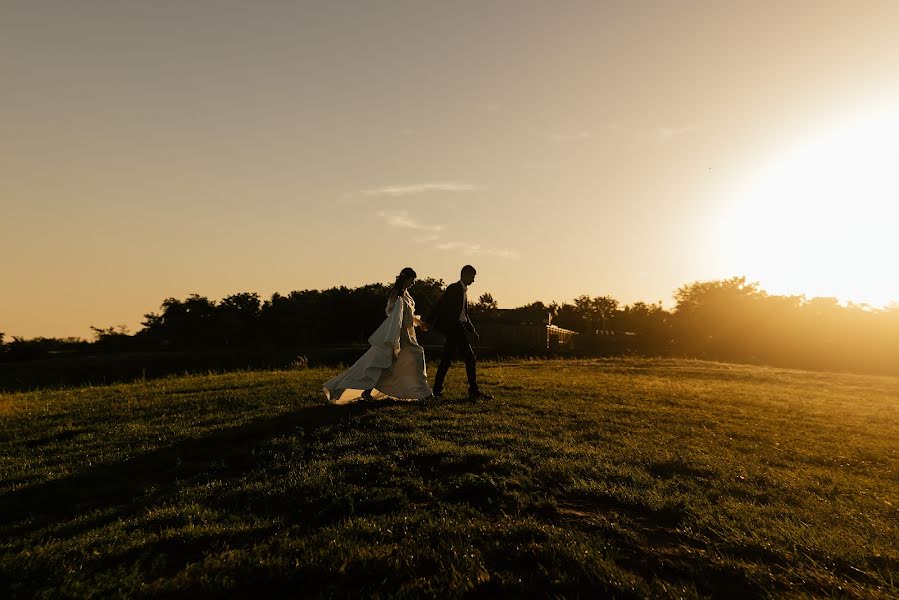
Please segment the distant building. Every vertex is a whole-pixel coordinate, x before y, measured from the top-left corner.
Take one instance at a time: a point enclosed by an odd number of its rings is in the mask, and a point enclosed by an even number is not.
[[[541,305],[507,309],[492,309],[487,313],[473,315],[472,319],[480,336],[475,345],[496,349],[500,351],[521,352],[541,352],[573,349],[578,333],[552,324],[552,314]],[[428,332],[418,331],[417,337],[420,344],[430,347],[442,346],[444,339],[441,333],[432,330]]]
[[[577,332],[559,327],[551,324],[552,316],[550,312],[542,313],[540,317],[535,314],[523,314],[520,309],[497,309],[494,317],[476,323],[480,336],[479,344],[486,346],[492,346],[500,349],[504,348],[521,350],[526,349],[537,351],[571,349]]]

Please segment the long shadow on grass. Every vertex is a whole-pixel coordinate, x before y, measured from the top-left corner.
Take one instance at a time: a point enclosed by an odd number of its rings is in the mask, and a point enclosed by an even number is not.
[[[615,563],[622,567],[647,578],[661,578],[676,586],[689,585],[696,588],[703,596],[730,598],[763,597],[777,586],[771,582],[764,585],[754,580],[745,572],[732,566],[714,564],[704,557],[704,546],[679,533],[676,528],[687,514],[675,504],[654,509],[609,495],[603,496],[594,495],[580,503],[569,498],[559,506],[559,516],[563,522],[580,530],[598,532],[605,538],[614,541],[616,552]],[[762,557],[752,557],[755,562],[769,566],[778,563],[778,556],[772,554]]]
[[[387,401],[370,405],[315,405],[274,417],[258,419],[246,424],[216,431],[205,437],[185,440],[112,465],[102,465],[68,476],[16,490],[0,496],[0,511],[6,523],[23,533],[41,526],[64,521],[77,515],[98,510],[122,507],[111,519],[120,514],[133,512],[135,506],[151,500],[143,497],[149,492],[156,498],[174,489],[179,481],[212,471],[220,473],[223,464],[228,472],[238,472],[251,468],[256,458],[252,451],[260,445],[279,436],[301,430],[305,434],[320,428],[332,425],[358,414],[391,404]],[[18,527],[12,524],[28,519]],[[10,535],[18,532],[6,530]]]

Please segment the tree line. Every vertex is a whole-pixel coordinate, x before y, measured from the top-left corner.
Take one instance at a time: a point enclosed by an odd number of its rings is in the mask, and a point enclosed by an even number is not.
[[[536,302],[502,312],[490,293],[483,294],[469,310],[475,323],[548,323],[578,332],[576,351],[588,354],[635,350],[649,355],[686,356],[725,361],[750,362],[789,366],[899,373],[899,306],[877,310],[855,304],[843,304],[832,298],[773,295],[741,276],[728,279],[687,284],[675,291],[675,308],[666,311],[660,303],[623,304],[609,296],[582,296],[564,304]],[[377,283],[354,288],[344,287],[276,293],[264,301],[257,293],[237,293],[216,301],[195,293],[183,299],[166,298],[158,311],[145,314],[141,329],[133,334],[123,327],[93,327],[94,341],[71,338],[13,338],[10,342],[0,333],[0,361],[28,360],[60,352],[111,352],[263,347],[308,347],[338,344],[363,343],[384,318],[385,301],[391,286]],[[419,313],[426,314],[442,293],[444,281],[427,278],[417,280],[411,289]],[[617,340],[640,340],[637,344]]]

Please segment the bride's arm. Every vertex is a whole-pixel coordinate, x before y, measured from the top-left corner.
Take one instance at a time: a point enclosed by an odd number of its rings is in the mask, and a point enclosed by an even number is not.
[[[415,301],[407,291],[406,296],[408,300],[411,310],[412,314],[413,326],[418,327],[424,331],[428,331],[428,326],[421,316],[422,315],[415,314]]]
[[[386,314],[389,316],[392,312],[398,297],[395,290],[390,292],[385,310]]]

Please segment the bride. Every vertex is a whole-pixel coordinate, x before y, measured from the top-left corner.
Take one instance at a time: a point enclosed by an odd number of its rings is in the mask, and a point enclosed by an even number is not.
[[[388,296],[386,311],[388,317],[369,338],[370,348],[349,369],[323,384],[324,393],[330,402],[342,404],[356,399],[371,400],[376,398],[391,397],[401,399],[424,399],[432,396],[432,391],[427,382],[424,350],[417,342],[414,328],[418,326],[426,331],[428,326],[414,313],[415,303],[408,291],[417,276],[413,269],[406,267],[400,272]]]

